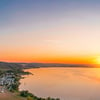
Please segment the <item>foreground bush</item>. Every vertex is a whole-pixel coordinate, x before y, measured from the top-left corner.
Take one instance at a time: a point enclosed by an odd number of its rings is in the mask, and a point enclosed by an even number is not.
[[[26,99],[29,100],[61,100],[58,98],[54,99],[56,98],[47,97],[49,98],[40,98],[36,96],[31,93],[30,93],[27,91],[20,91],[20,96],[28,98]]]

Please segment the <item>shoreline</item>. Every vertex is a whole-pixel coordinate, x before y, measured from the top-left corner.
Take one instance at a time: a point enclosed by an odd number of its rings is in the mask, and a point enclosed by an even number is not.
[[[11,70],[6,72],[4,72],[0,77],[5,81],[1,84],[1,88],[5,87],[5,88],[2,93],[0,93],[1,94],[0,97],[1,95],[0,99],[3,100],[7,100],[5,99],[10,100],[61,100],[58,98],[54,98],[48,97],[46,98],[38,97],[31,93],[27,90],[24,90],[20,91],[19,88],[20,83],[20,79],[24,78],[26,78],[21,76],[27,75],[31,75],[29,74],[34,75],[31,73],[23,70],[17,71],[19,72]],[[7,96],[11,98],[9,99],[7,99]],[[12,81],[8,81],[8,79],[10,80]],[[13,78],[13,82],[12,80]],[[12,98],[14,99],[11,99]]]

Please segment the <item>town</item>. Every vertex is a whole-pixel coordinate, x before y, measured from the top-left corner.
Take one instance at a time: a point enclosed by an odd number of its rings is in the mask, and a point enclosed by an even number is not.
[[[19,77],[17,76],[16,78],[16,75],[12,72],[6,72],[4,73],[0,76],[0,92],[3,93],[4,93],[7,88],[10,92],[11,91],[18,90],[18,88],[19,84],[18,86],[19,82],[15,79]]]

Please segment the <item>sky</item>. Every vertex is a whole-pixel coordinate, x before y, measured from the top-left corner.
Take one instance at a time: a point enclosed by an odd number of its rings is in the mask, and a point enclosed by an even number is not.
[[[56,63],[91,63],[96,57],[100,56],[100,0],[0,0],[0,61],[17,62],[44,62],[51,63],[49,62]]]

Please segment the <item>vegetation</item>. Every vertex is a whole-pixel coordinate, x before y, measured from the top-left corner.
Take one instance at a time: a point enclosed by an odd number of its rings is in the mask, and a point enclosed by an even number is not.
[[[0,76],[2,76],[4,74],[9,73],[13,73],[12,78],[14,78],[14,84],[12,84],[9,86],[6,87],[10,90],[9,91],[13,92],[17,92],[21,95],[19,96],[26,98],[28,100],[60,100],[59,98],[55,98],[57,99],[49,97],[48,98],[44,98],[38,97],[27,91],[20,91],[19,93],[19,88],[20,82],[18,81],[22,78],[21,75],[23,75],[32,74],[28,72],[24,72],[22,66],[19,64],[14,63],[10,63],[0,62]]]
[[[22,69],[22,65],[17,63],[10,63],[4,62],[0,62],[0,69],[3,70],[7,71],[8,70],[15,70]]]
[[[61,100],[58,98],[54,99],[56,98],[47,97],[49,98],[44,98],[38,97],[34,95],[33,94],[28,92],[29,91],[20,91],[20,96],[28,98],[26,99],[29,100]]]
[[[22,78],[21,75],[23,75],[32,74],[28,72],[24,72],[21,65],[19,64],[14,63],[10,63],[0,62],[0,76],[2,76],[4,74],[9,73],[13,73],[12,78],[14,78],[14,84],[12,84],[6,88],[10,89],[9,90],[9,91],[14,92],[19,92],[20,96],[26,98],[28,99],[26,100],[61,100],[58,98],[54,99],[56,98],[47,97],[49,98],[44,98],[38,97],[27,91],[19,91],[21,92],[18,91],[19,89],[20,82],[18,81]]]
[[[4,73],[2,72],[4,71],[0,70],[0,76]]]

